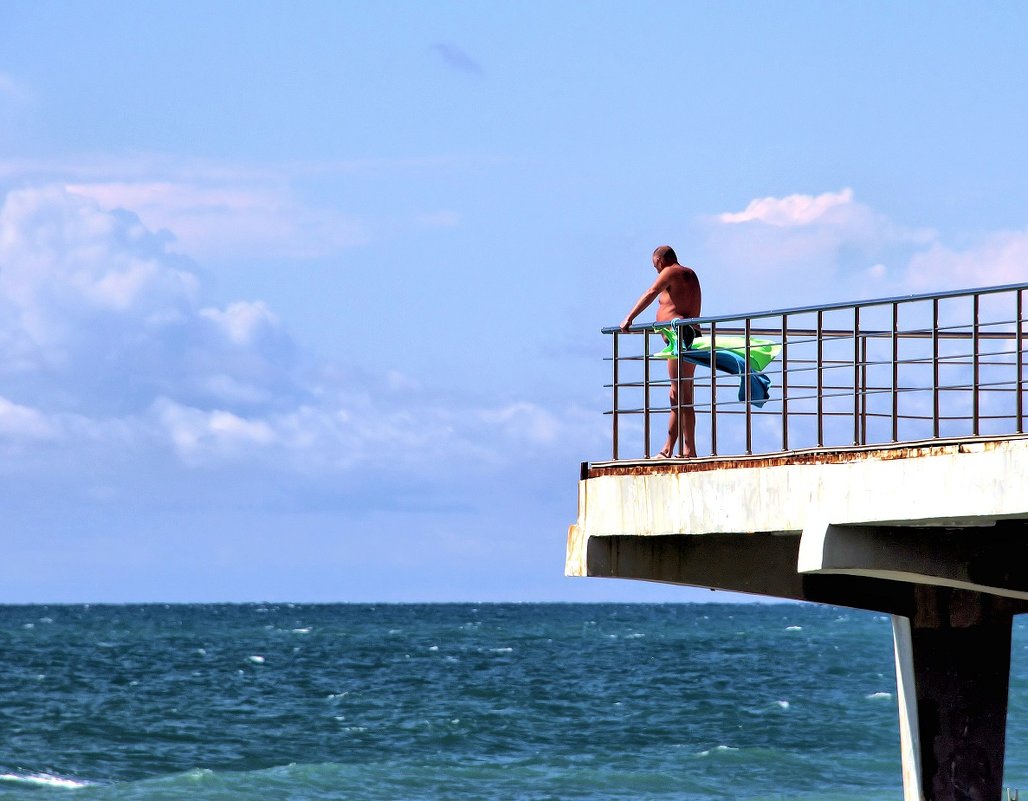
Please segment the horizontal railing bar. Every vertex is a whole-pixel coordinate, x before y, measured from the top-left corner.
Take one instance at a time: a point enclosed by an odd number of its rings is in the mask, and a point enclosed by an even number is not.
[[[771,317],[794,316],[801,314],[871,308],[879,306],[890,306],[894,304],[908,304],[953,298],[988,295],[1006,292],[1021,291],[1028,289],[1028,282],[972,289],[954,290],[944,292],[909,295],[850,302],[841,302],[819,305],[786,308],[747,313],[689,318],[672,322],[679,325],[690,324],[717,323],[723,321],[751,319],[763,319]],[[602,328],[602,333],[613,333],[622,331],[619,327]],[[639,326],[633,326],[628,330],[635,330]]]

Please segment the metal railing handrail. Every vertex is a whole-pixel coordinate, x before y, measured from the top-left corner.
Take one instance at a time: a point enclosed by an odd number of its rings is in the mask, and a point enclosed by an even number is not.
[[[1028,328],[1024,305],[1028,282],[986,287],[761,311],[738,315],[716,315],[632,325],[626,332],[615,326],[600,329],[612,337],[613,381],[605,386],[612,389],[613,459],[619,459],[619,423],[622,417],[643,416],[644,456],[650,457],[651,415],[676,411],[680,421],[685,407],[708,420],[710,454],[719,456],[718,415],[744,416],[744,453],[781,453],[795,448],[792,427],[806,418],[816,418],[816,437],[807,434],[814,447],[827,447],[840,438],[837,431],[827,429],[837,417],[853,418],[846,446],[980,436],[983,422],[1003,435],[1024,435]],[[663,327],[699,326],[714,350],[720,336],[743,337],[744,344],[736,350],[743,364],[737,398],[728,396],[729,380],[714,371],[691,378],[651,377],[651,337]],[[761,408],[753,408],[751,342],[753,337],[778,341],[781,357],[763,372],[776,385],[774,395],[758,396]],[[780,417],[780,437],[776,445],[754,444],[754,419]],[[678,381],[678,406],[652,405],[649,394],[652,388],[668,388]],[[862,327],[862,312],[879,306],[891,314],[890,324]],[[904,421],[931,421],[931,434],[901,437]],[[686,380],[705,395],[683,407],[681,387]],[[642,353],[623,352],[621,339],[642,334]],[[902,325],[900,311],[911,306],[923,313],[916,324]],[[622,405],[619,396],[620,391],[642,391],[642,403]],[[641,364],[642,377],[621,377],[621,364]],[[816,314],[816,326],[791,327],[789,319]],[[960,306],[955,321],[950,300],[969,299],[971,306]],[[1012,304],[1013,308],[996,318],[995,307]],[[968,431],[950,432],[956,422],[966,424]],[[890,424],[886,432],[875,429],[882,419]],[[967,342],[970,346],[953,351],[955,342]],[[678,359],[686,352],[678,336]],[[997,302],[981,303],[985,296],[997,296]],[[881,318],[884,311],[874,311],[865,317]],[[853,316],[851,321],[837,319],[840,314]],[[833,327],[823,325],[830,314]],[[761,437],[771,428],[764,422]]]
[[[792,316],[801,314],[870,307],[927,300],[940,300],[977,295],[993,294],[1028,289],[1028,282],[969,289],[955,290],[932,293],[915,294],[855,301],[785,308],[726,315],[706,316],[656,323],[633,324],[628,331],[640,331],[651,329],[655,326],[680,326],[696,324],[715,323],[723,320],[758,319],[785,315]],[[601,333],[610,334],[622,331],[619,327],[606,327],[601,329]]]

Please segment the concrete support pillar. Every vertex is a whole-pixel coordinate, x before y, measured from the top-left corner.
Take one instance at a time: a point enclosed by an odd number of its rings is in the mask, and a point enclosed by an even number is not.
[[[894,618],[894,625],[905,801],[999,801],[1002,791],[1012,625],[1012,614],[983,594],[936,587],[922,587],[918,590],[913,618]]]

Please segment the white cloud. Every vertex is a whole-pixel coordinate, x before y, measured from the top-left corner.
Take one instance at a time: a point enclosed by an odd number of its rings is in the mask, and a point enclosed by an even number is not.
[[[925,243],[934,239],[934,232],[927,229],[913,229],[895,224],[884,215],[855,200],[853,190],[846,188],[836,192],[828,192],[817,195],[794,194],[779,198],[767,197],[752,200],[743,211],[722,213],[713,217],[714,228],[729,232],[723,235],[739,238],[750,236],[760,237],[762,242],[781,242],[787,254],[804,253],[826,253],[845,245],[874,249],[899,242],[912,243]]]
[[[223,310],[200,307],[201,284],[190,263],[167,250],[166,239],[151,233],[133,214],[105,212],[93,201],[53,186],[9,192],[0,209],[0,342],[5,346],[0,361],[0,376],[22,376],[27,391],[33,387],[64,397],[67,409],[110,412],[115,406],[123,412],[144,408],[154,396],[172,389],[200,403],[217,400],[204,394],[213,376],[227,376],[239,384],[259,384],[279,395],[296,382],[290,377],[290,344],[276,318],[260,303],[236,303]]]
[[[194,464],[212,459],[237,458],[253,453],[255,448],[261,449],[275,443],[276,435],[268,421],[247,419],[228,411],[218,409],[206,411],[182,405],[163,398],[155,401],[154,412],[177,454],[188,464]]]
[[[54,426],[38,410],[13,403],[6,398],[0,397],[0,440],[10,441],[37,440],[47,440],[56,438],[57,432]]]
[[[912,291],[924,292],[949,289],[957,289],[1022,282],[1028,280],[1028,230],[992,232],[981,243],[963,250],[956,250],[937,243],[913,256],[904,277],[907,286]]]
[[[255,343],[262,333],[274,331],[280,325],[278,317],[271,312],[263,302],[233,302],[226,309],[206,308],[200,310],[200,315],[212,321],[223,330],[231,341],[239,345],[249,345]]]
[[[896,281],[903,271],[887,270],[886,265],[905,264],[913,253],[931,245],[937,238],[932,230],[901,225],[869,206],[858,201],[852,189],[845,189],[813,195],[798,194],[754,199],[741,212],[728,212],[707,217],[701,223],[703,265],[725,278],[741,308],[766,308],[766,296],[777,294],[782,298],[777,305],[790,306],[863,298],[889,291],[887,285]]]
[[[477,466],[497,467],[523,457],[526,449],[543,450],[573,441],[595,443],[603,419],[571,409],[556,412],[525,401],[501,402],[492,406],[439,397],[387,366],[381,376],[355,377],[337,369],[300,369],[305,360],[273,311],[261,300],[239,300],[218,308],[204,303],[204,288],[190,261],[169,251],[168,238],[154,233],[129,211],[106,211],[96,199],[51,185],[9,192],[0,208],[0,454],[25,441],[60,443],[62,465],[107,447],[145,462],[164,458],[192,468],[230,466],[303,476],[408,469],[424,475],[442,475],[451,468],[474,472]]]
[[[754,221],[776,226],[789,227],[809,225],[822,218],[833,210],[854,209],[852,189],[846,188],[838,192],[821,194],[817,196],[794,194],[782,198],[768,197],[752,200],[742,212],[718,214],[716,219],[722,223],[731,224],[745,223]]]

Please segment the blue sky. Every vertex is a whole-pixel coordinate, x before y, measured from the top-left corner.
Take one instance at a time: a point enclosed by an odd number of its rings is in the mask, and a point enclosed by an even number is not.
[[[707,315],[1025,280],[1028,259],[1028,56],[1023,45],[1028,6],[1017,3],[361,3],[8,2],[0,12],[0,504],[4,514],[0,602],[279,600],[313,601],[720,600],[706,591],[562,577],[565,531],[575,516],[578,463],[609,453],[601,327],[618,322],[652,278],[651,249],[667,242],[701,275]]]

